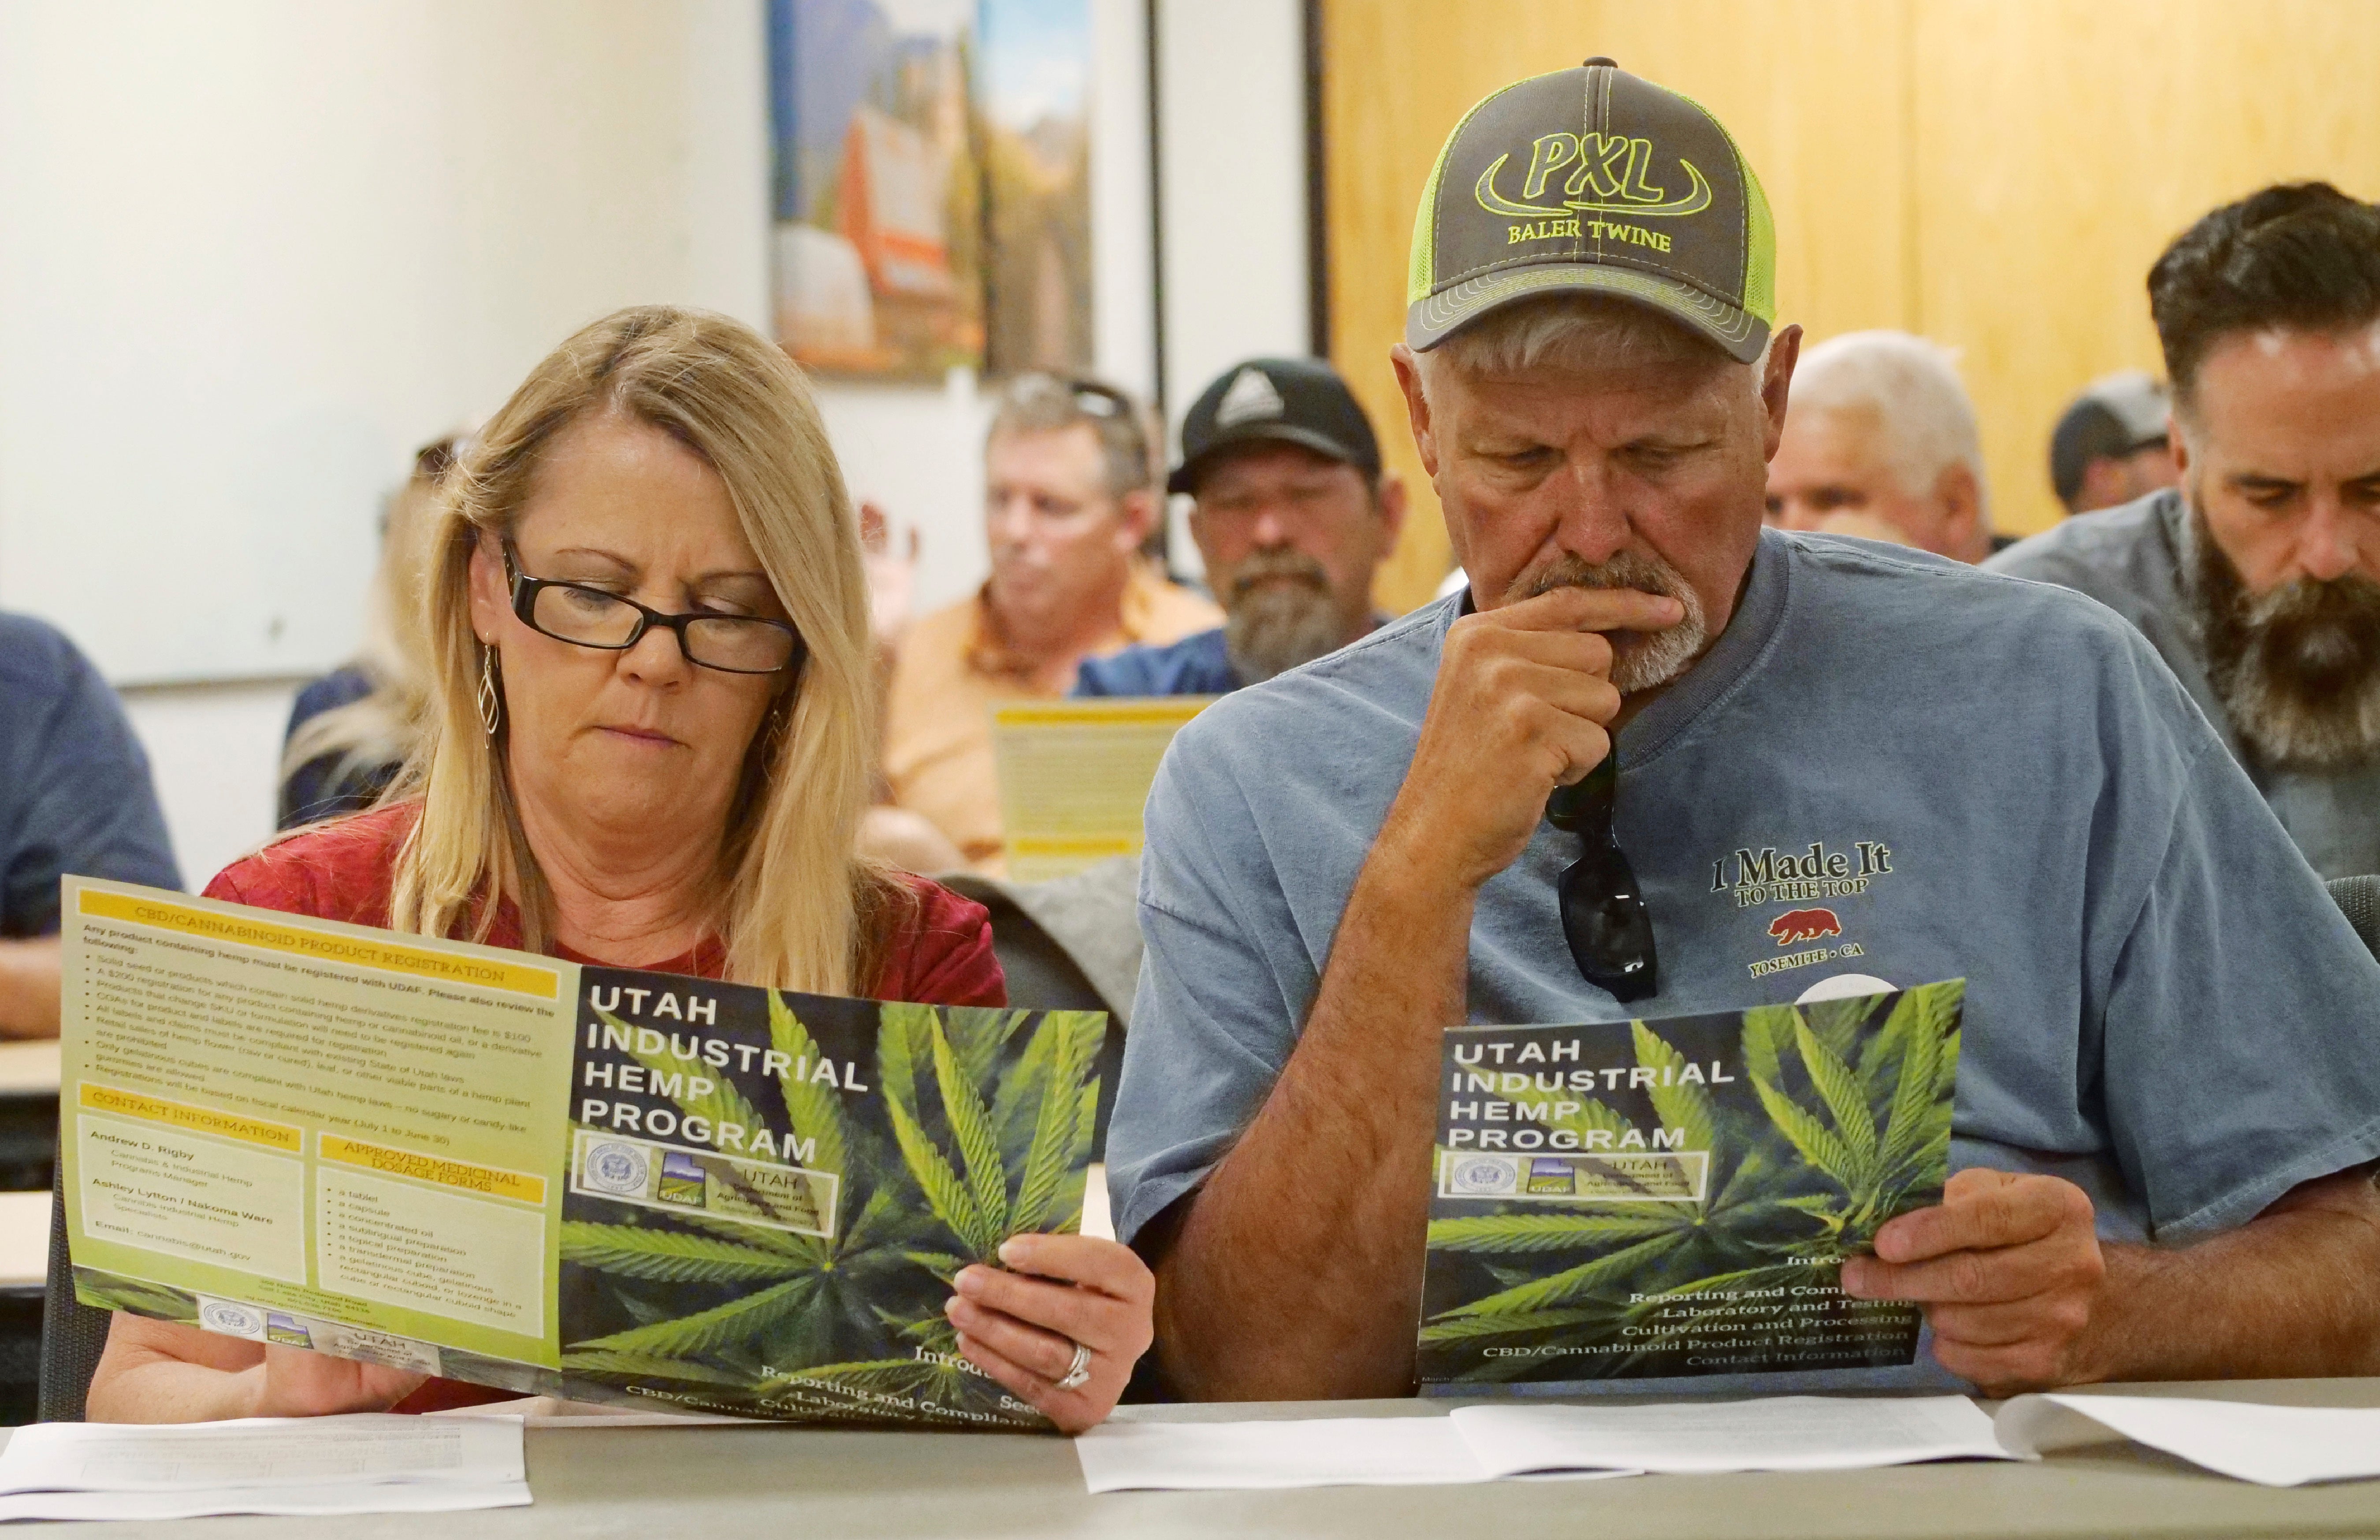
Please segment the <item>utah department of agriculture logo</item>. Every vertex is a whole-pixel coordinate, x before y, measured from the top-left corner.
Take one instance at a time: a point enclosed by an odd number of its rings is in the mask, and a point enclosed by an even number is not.
[[[1449,1194],[1462,1196],[1488,1196],[1509,1195],[1517,1192],[1519,1184],[1518,1162],[1511,1158],[1487,1155],[1455,1157],[1449,1176]]]
[[[214,1333],[254,1339],[264,1335],[265,1322],[262,1313],[249,1306],[229,1301],[209,1300],[200,1306],[198,1318],[202,1328]]]
[[[649,1155],[641,1146],[625,1142],[608,1141],[589,1146],[585,1160],[584,1178],[589,1186],[603,1192],[623,1194],[638,1194],[645,1188],[649,1167]]]

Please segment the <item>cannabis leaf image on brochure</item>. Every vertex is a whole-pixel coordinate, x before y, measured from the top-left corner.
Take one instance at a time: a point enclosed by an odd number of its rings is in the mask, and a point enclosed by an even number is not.
[[[1021,1231],[1077,1230],[1094,1136],[1106,1018],[1099,1013],[948,1008],[823,999],[709,985],[722,1015],[765,1013],[765,1054],[737,1054],[723,1064],[687,1058],[695,1033],[658,1030],[590,1007],[596,1047],[578,1049],[602,1086],[660,1089],[632,1130],[613,1122],[577,1125],[561,1240],[562,1369],[574,1390],[753,1416],[952,1426],[1046,1426],[1042,1419],[963,1361],[942,1312],[952,1276]]]
[[[1921,1320],[1915,1307],[1852,1300],[1840,1291],[1840,1259],[1871,1248],[1876,1231],[1894,1216],[1939,1202],[1948,1167],[1963,980],[1876,995],[1652,1022],[1448,1031],[1419,1356],[1426,1383],[1576,1381],[1907,1365],[1914,1357]]]

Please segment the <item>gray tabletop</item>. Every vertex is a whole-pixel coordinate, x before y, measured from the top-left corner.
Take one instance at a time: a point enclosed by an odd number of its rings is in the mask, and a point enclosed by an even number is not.
[[[1133,1535],[1137,1540],[1196,1535],[1352,1537],[1583,1534],[1597,1540],[1908,1536],[2380,1535],[2380,1481],[2275,1491],[2228,1480],[2126,1445],[2095,1446],[2034,1464],[1951,1463],[1852,1473],[1640,1477],[1615,1481],[1272,1492],[1087,1494],[1072,1447],[1058,1437],[811,1430],[790,1426],[530,1430],[526,1449],[534,1506],[509,1510],[318,1520],[227,1517],[167,1524],[71,1525],[92,1537],[178,1532],[225,1540],[335,1532],[345,1540],[497,1536],[644,1540],[680,1534],[858,1537]],[[2199,1395],[2303,1405],[2380,1406],[2380,1378],[2110,1388],[2143,1394]],[[1140,1420],[1435,1415],[1457,1402],[1381,1401],[1126,1409],[1122,1415]]]

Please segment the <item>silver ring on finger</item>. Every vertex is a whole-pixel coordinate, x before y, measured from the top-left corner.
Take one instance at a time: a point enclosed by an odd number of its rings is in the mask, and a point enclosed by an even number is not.
[[[1092,1351],[1088,1346],[1075,1341],[1072,1359],[1066,1371],[1052,1382],[1056,1388],[1074,1391],[1087,1383],[1091,1376],[1090,1368]]]

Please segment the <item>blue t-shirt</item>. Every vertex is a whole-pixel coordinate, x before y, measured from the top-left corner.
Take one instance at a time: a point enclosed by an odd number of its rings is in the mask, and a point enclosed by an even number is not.
[[[1135,644],[1105,657],[1087,658],[1080,665],[1072,694],[1077,697],[1123,697],[1226,695],[1243,686],[1228,657],[1223,630],[1219,627],[1166,645]]]
[[[24,616],[0,613],[0,937],[23,938],[50,934],[59,929],[60,878],[70,873],[176,889],[181,886],[144,755],[115,694],[71,642],[47,624]]]
[[[2091,1194],[2107,1239],[2182,1242],[2243,1224],[2294,1186],[2380,1156],[2380,970],[2200,712],[2135,629],[2080,595],[1867,542],[1764,532],[1737,615],[1701,661],[1621,730],[1616,834],[1644,888],[1659,948],[1661,992],[1626,1008],[1582,980],[1560,937],[1554,882],[1579,843],[1548,826],[1478,896],[1469,953],[1468,1019],[1476,1025],[1614,1021],[1792,1001],[1822,977],[1850,972],[1900,985],[1968,978],[1951,1163],[2063,1176]],[[1127,1239],[1203,1180],[1259,1108],[1295,1045],[1350,891],[1414,752],[1457,597],[1429,606],[1326,659],[1219,701],[1173,739],[1149,800],[1139,910],[1147,946],[1108,1152],[1117,1233]],[[1836,933],[1813,945],[1779,916],[1824,908]],[[1908,1383],[1946,1378],[1925,1360]]]

